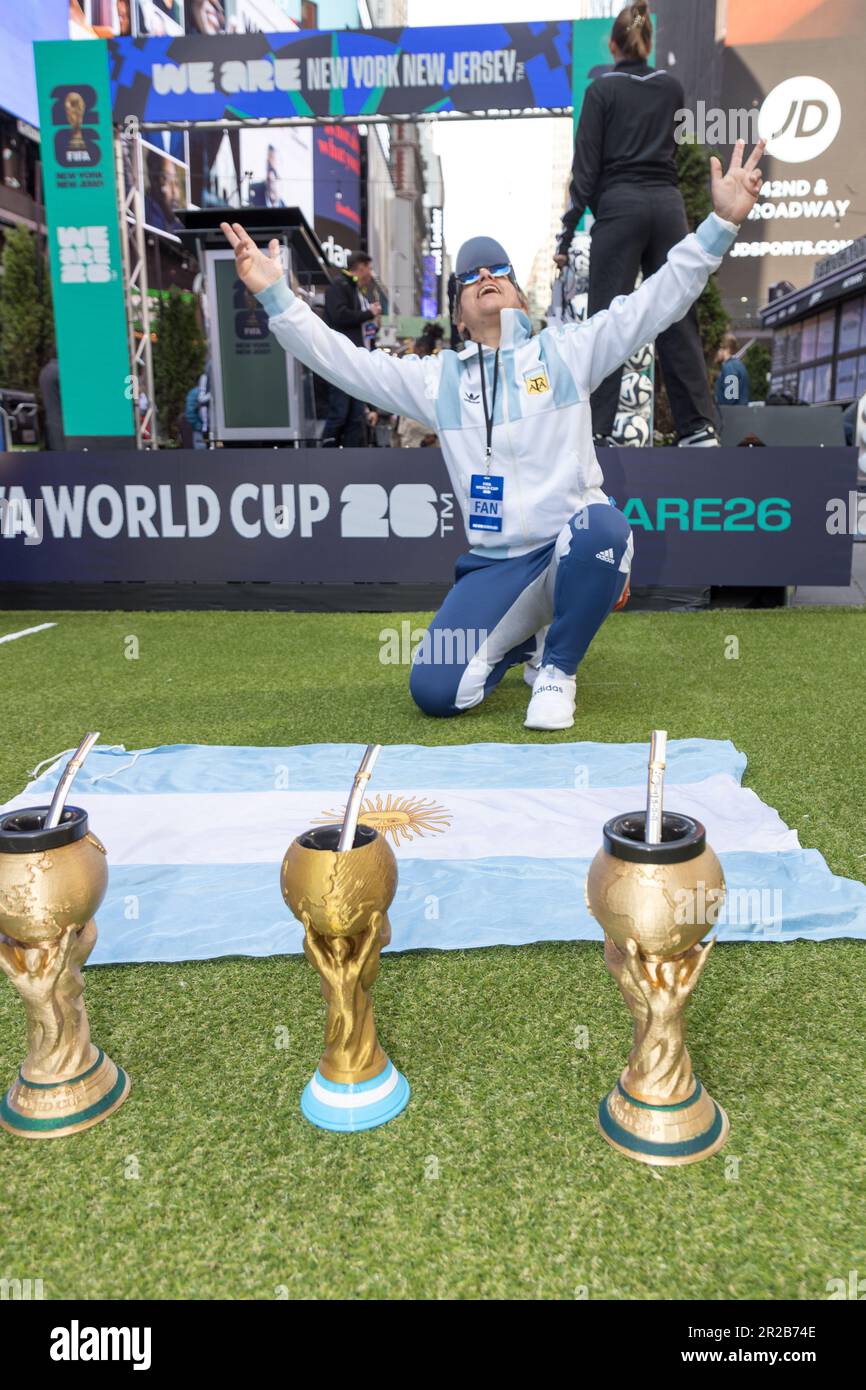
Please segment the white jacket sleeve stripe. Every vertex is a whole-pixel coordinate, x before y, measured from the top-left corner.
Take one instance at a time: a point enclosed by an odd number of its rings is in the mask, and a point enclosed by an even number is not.
[[[669,251],[666,263],[631,294],[616,297],[607,310],[597,312],[586,323],[569,326],[566,342],[571,350],[570,361],[579,383],[593,391],[641,345],[653,340],[684,315],[703,290],[710,275],[721,263],[723,253],[734,240],[737,231],[734,226],[711,214],[696,232],[686,236]]]
[[[381,351],[354,345],[344,334],[329,328],[282,280],[256,295],[269,315],[269,327],[282,347],[315,372],[355,398],[402,416],[408,416],[435,428],[435,397],[439,365],[436,358],[392,357]]]

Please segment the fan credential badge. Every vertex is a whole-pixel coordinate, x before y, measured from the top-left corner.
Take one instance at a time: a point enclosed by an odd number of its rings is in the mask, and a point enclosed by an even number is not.
[[[468,529],[501,532],[502,528],[504,477],[500,475],[473,474],[470,480],[470,494],[468,516]]]

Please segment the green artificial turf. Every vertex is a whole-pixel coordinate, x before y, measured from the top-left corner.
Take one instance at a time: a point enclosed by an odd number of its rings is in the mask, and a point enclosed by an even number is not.
[[[515,1298],[827,1298],[827,1280],[866,1270],[864,1170],[864,943],[721,945],[704,974],[691,1008],[690,1047],[696,1070],[732,1120],[731,1138],[720,1156],[688,1168],[652,1170],[607,1148],[593,1126],[598,1099],[614,1082],[629,1052],[629,1018],[595,943],[386,956],[374,994],[382,1043],[413,1085],[412,1103],[400,1118],[379,1130],[352,1136],[317,1132],[300,1117],[297,1100],[322,1048],[323,1007],[315,974],[301,957],[99,968],[87,973],[92,1033],[134,1079],[131,1099],[110,1121],[70,1140],[29,1144],[0,1133],[0,1278],[42,1278],[46,1298],[506,1297]],[[176,742],[236,743],[644,740],[653,726],[673,737],[731,738],[750,758],[745,781],[843,875],[866,873],[862,744],[866,614],[853,610],[618,615],[606,624],[578,675],[578,722],[565,734],[535,735],[521,727],[528,693],[516,671],[484,707],[452,722],[425,720],[408,700],[406,668],[380,663],[381,631],[423,615],[177,614],[0,614],[0,635],[52,619],[57,628],[1,647],[0,800],[20,792],[35,762],[74,744],[88,727],[129,748]],[[21,1002],[0,979],[0,1079],[11,1080],[25,1048]]]

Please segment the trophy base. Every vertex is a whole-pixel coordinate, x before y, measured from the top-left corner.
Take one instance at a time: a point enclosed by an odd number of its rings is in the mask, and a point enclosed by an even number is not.
[[[21,1072],[13,1085],[0,1102],[0,1127],[23,1138],[44,1139],[64,1137],[91,1127],[108,1117],[125,1101],[130,1089],[129,1077],[99,1048],[96,1059],[87,1070],[77,1076],[51,1083],[37,1083],[26,1080]]]
[[[405,1078],[389,1060],[381,1073],[369,1080],[357,1083],[339,1083],[326,1079],[318,1068],[302,1094],[300,1108],[306,1119],[315,1126],[331,1131],[348,1132],[360,1131],[380,1126],[395,1118],[406,1106],[410,1097],[410,1088]]]
[[[724,1111],[705,1091],[699,1080],[695,1077],[693,1094],[685,1101],[670,1105],[653,1105],[636,1099],[626,1092],[621,1079],[614,1089],[599,1105],[597,1124],[603,1136],[611,1146],[632,1159],[657,1166],[677,1166],[697,1162],[718,1152],[726,1142],[729,1132],[729,1121]]]

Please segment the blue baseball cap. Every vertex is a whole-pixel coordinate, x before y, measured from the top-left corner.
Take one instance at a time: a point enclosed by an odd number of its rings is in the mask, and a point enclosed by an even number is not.
[[[491,237],[479,236],[467,240],[459,249],[455,265],[455,274],[460,275],[483,266],[488,268],[494,265],[510,264],[510,257],[500,243]]]

